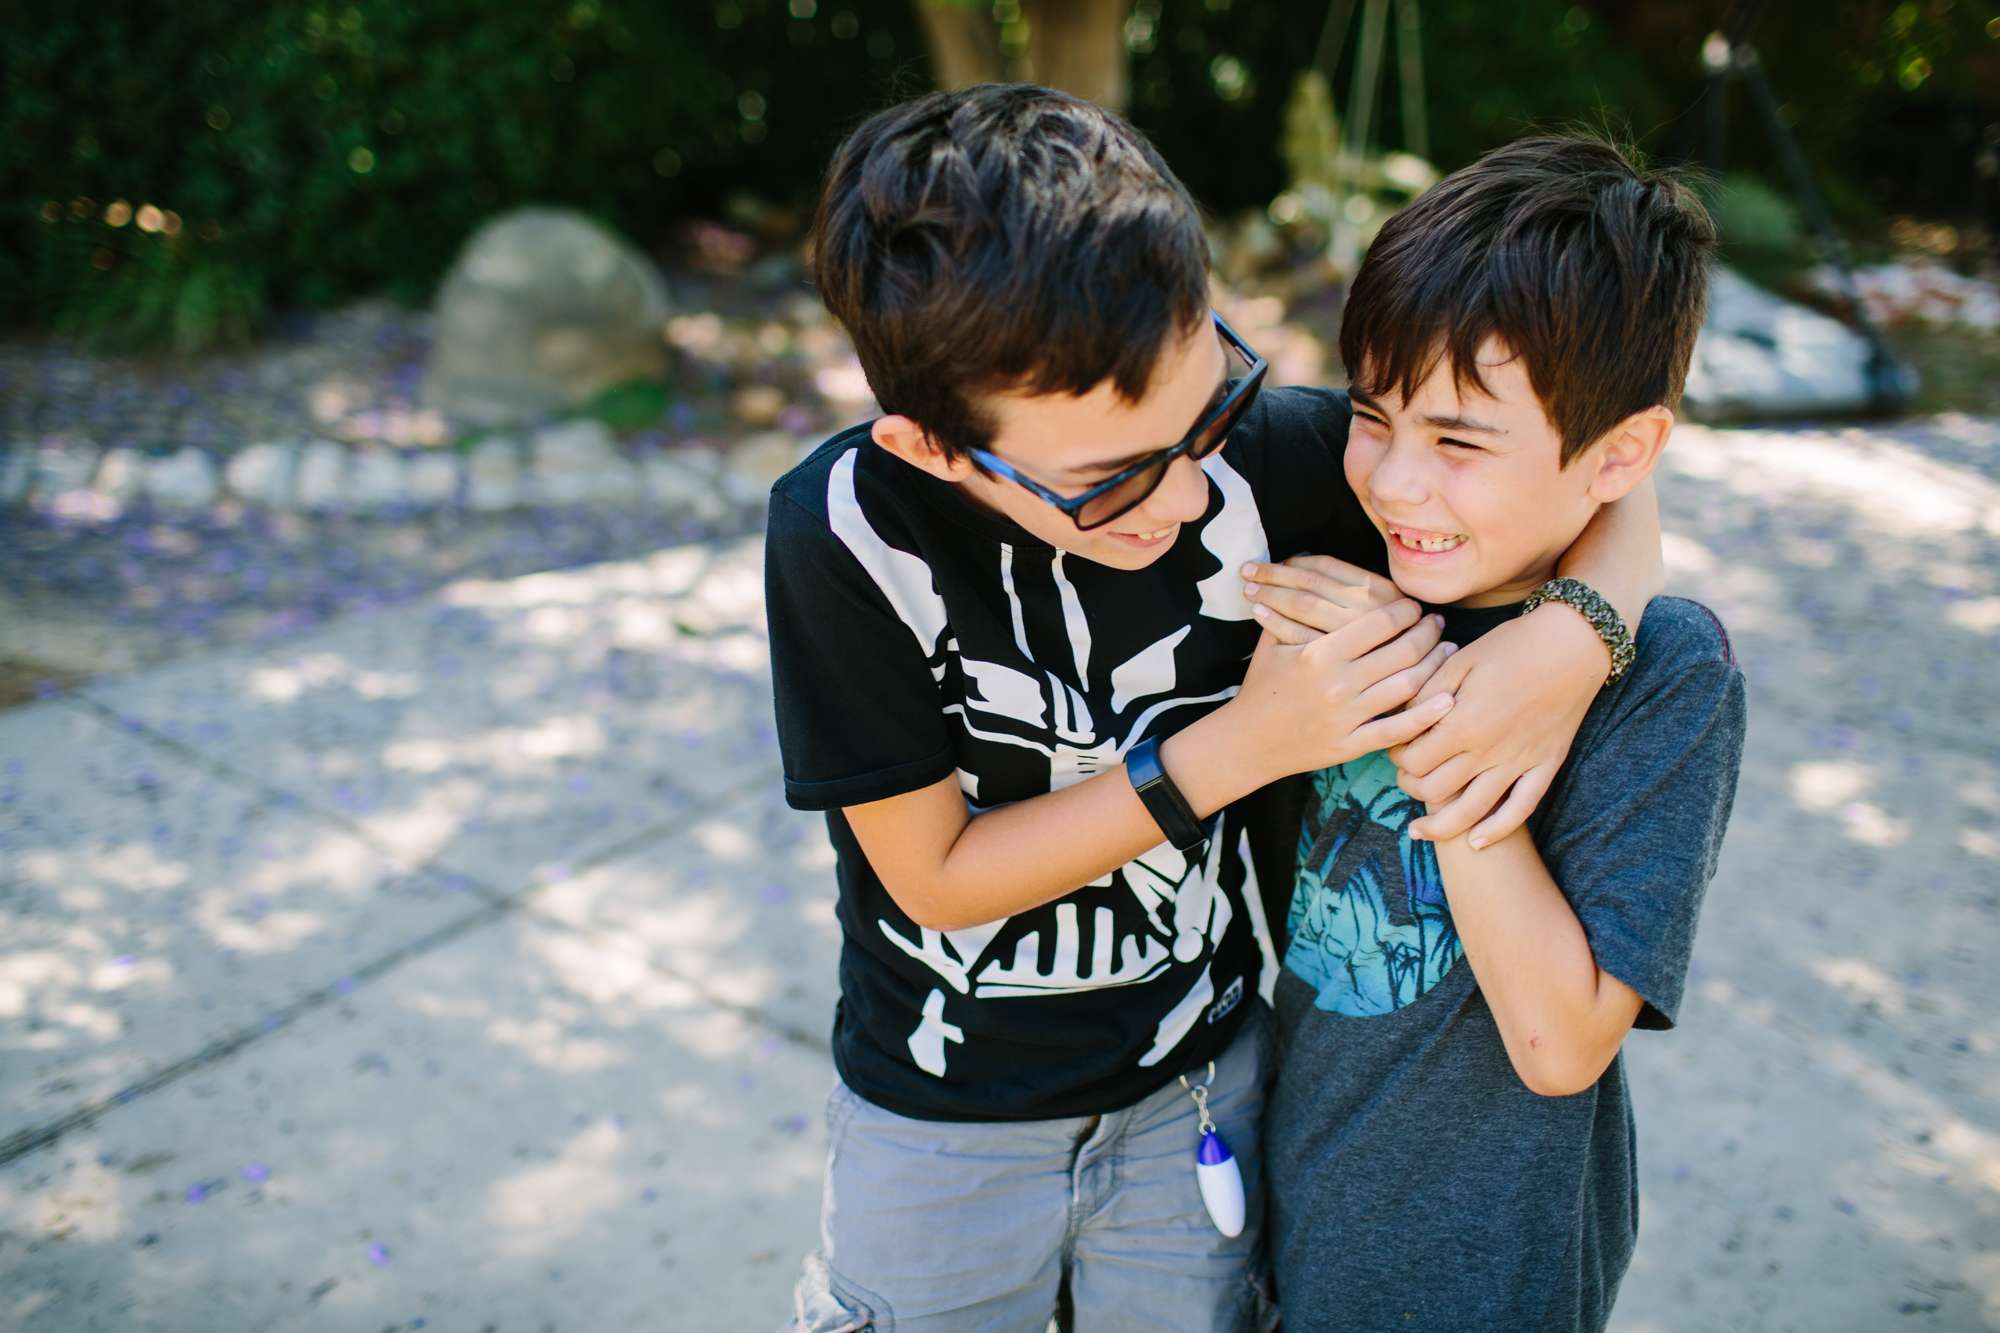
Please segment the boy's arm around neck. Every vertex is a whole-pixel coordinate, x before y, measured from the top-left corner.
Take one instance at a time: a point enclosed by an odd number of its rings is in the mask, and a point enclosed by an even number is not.
[[[1405,792],[1432,805],[1436,811],[1413,826],[1415,836],[1445,841],[1470,831],[1474,848],[1499,840],[1521,826],[1553,783],[1588,708],[1610,674],[1610,653],[1589,623],[1574,608],[1553,603],[1491,631],[1453,657],[1423,691],[1450,691],[1459,698],[1448,719],[1394,754]],[[1665,587],[1657,502],[1650,478],[1614,503],[1602,506],[1559,564],[1558,573],[1587,583],[1613,604],[1636,637],[1644,606]]]

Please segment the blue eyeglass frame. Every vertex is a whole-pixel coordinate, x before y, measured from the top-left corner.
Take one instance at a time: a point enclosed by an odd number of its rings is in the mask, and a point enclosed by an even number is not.
[[[1178,457],[1204,458],[1218,449],[1257,396],[1268,369],[1268,361],[1253,350],[1218,313],[1213,321],[1222,338],[1251,368],[1232,384],[1220,403],[1200,418],[1180,443],[1146,456],[1108,479],[1073,497],[1062,496],[986,450],[974,448],[969,453],[981,467],[1021,487],[1070,518],[1080,531],[1091,531],[1122,517],[1150,497],[1165,476],[1169,465]],[[1089,504],[1149,469],[1158,469],[1152,483],[1123,506],[1087,524],[1079,516]],[[1229,422],[1199,454],[1193,451],[1205,433],[1222,420]]]

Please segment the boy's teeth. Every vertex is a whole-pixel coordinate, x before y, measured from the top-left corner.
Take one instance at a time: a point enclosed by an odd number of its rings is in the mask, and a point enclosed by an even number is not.
[[[1431,538],[1419,538],[1406,534],[1398,534],[1400,542],[1417,550],[1432,553],[1443,552],[1454,548],[1465,539],[1459,535]]]

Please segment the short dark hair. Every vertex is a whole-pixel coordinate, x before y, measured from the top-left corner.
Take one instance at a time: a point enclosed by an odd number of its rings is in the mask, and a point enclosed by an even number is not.
[[[1208,249],[1196,205],[1153,147],[1121,117],[1070,95],[1030,85],[987,85],[925,96],[877,114],[848,136],[833,160],[815,219],[812,267],[822,300],[849,333],[878,404],[915,420],[953,457],[990,444],[994,428],[978,396],[1001,390],[1081,394],[1109,379],[1128,402],[1142,397],[1170,333],[1193,331],[1207,308]]]
[[[1495,336],[1524,361],[1531,384],[1561,438],[1563,467],[1625,418],[1652,405],[1676,406],[1705,309],[1715,227],[1683,173],[1645,165],[1633,151],[1592,135],[1539,136],[1515,142],[1444,178],[1385,224],[1355,276],[1343,316],[1338,349],[1355,388],[1369,397],[1410,396],[1443,359],[1459,382],[1485,388],[1476,360],[1480,345]]]

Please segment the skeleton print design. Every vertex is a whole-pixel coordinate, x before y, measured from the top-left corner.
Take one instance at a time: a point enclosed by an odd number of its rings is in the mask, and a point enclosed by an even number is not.
[[[854,486],[858,450],[849,450],[831,468],[827,500],[830,525],[919,644],[932,672],[950,701],[942,708],[961,732],[958,780],[973,813],[1021,796],[1024,765],[1039,765],[1052,792],[1115,766],[1162,714],[1187,705],[1212,705],[1235,695],[1238,686],[1186,693],[1176,667],[1176,651],[1197,627],[1184,622],[1117,661],[1107,661],[1063,552],[999,545],[999,581],[1012,617],[1014,660],[988,661],[962,650],[926,562],[883,541],[864,514]],[[882,937],[937,976],[908,1047],[917,1066],[942,1078],[951,1048],[967,1039],[946,1013],[955,995],[983,1001],[1073,994],[1152,981],[1176,966],[1195,965],[1221,941],[1235,912],[1219,881],[1224,839],[1215,838],[1198,861],[1164,843],[1049,908],[948,933],[876,920]],[[1222,563],[1219,572],[1197,583],[1200,617],[1231,622],[1251,619],[1237,570],[1244,561],[1268,559],[1267,538],[1248,483],[1217,452],[1202,463],[1223,501],[1198,534],[1204,547]],[[1216,999],[1215,983],[1204,966],[1183,999],[1163,1019],[1140,1065],[1154,1065],[1175,1047]],[[1030,625],[1034,607],[1060,607],[1060,624]],[[1025,603],[1016,583],[1031,576],[1040,590]],[[993,785],[1002,767],[1011,779],[997,792]]]

